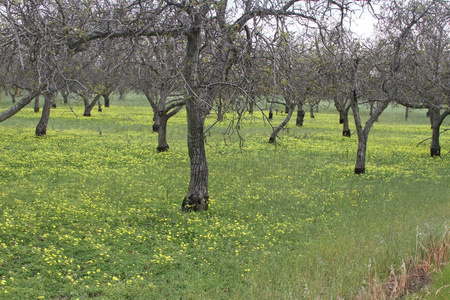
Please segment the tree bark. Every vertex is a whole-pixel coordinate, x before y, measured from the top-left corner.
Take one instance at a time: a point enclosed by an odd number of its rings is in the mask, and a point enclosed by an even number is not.
[[[304,122],[305,111],[303,109],[303,104],[299,102],[298,107],[296,121],[296,126],[303,126]]]
[[[158,129],[158,144],[157,151],[158,153],[163,152],[165,152],[169,150],[169,146],[167,143],[167,123],[168,119],[165,113],[161,113],[163,114],[160,114],[159,119],[160,123]]]
[[[286,117],[282,122],[280,125],[275,128],[274,129],[269,139],[269,143],[274,143],[276,140],[277,135],[285,126],[289,121],[290,120],[294,110],[294,105],[291,105],[291,106]]]
[[[83,115],[84,116],[89,117],[91,116],[91,112],[94,106],[95,106],[101,95],[99,94],[97,94],[94,98],[92,102],[90,104],[88,97],[83,97],[84,105],[85,105],[85,109]]]
[[[273,119],[273,109],[271,108],[270,107],[269,112],[268,119],[271,120]]]
[[[340,122],[343,126],[343,130],[342,135],[345,137],[351,137],[351,132],[349,128],[348,111],[349,113],[350,106],[347,106],[344,110],[340,110],[339,112],[340,116]]]
[[[39,105],[40,100],[40,96],[38,94],[35,98],[34,107],[34,112],[36,113],[40,111],[40,103]]]
[[[208,169],[204,144],[204,120],[201,116],[194,99],[190,99],[187,102],[186,107],[188,123],[188,149],[191,169],[190,174],[190,181],[187,195],[186,196],[183,201],[182,206],[183,211],[200,211],[207,210],[209,201],[208,188]]]
[[[312,104],[310,107],[310,116],[311,118],[315,118],[314,111],[314,107]]]
[[[21,110],[24,107],[28,104],[40,94],[40,90],[34,90],[29,92],[29,94],[24,97],[20,100],[13,106],[9,109],[0,114],[0,122],[2,122],[11,117]]]
[[[364,174],[366,169],[365,166],[365,160],[366,156],[367,144],[369,133],[374,123],[385,109],[386,109],[390,101],[386,100],[382,102],[368,119],[363,127],[360,116],[356,91],[353,89],[352,96],[351,107],[353,112],[355,123],[356,130],[358,138],[358,144],[356,160],[354,172],[357,174]]]
[[[197,99],[198,83],[197,84],[198,66],[198,56],[200,40],[200,30],[202,19],[201,15],[196,15],[190,30],[186,34],[187,40],[184,75],[186,79],[188,92],[186,101],[187,123],[187,130],[188,150],[190,161],[190,180],[187,194],[182,203],[182,211],[200,211],[207,210],[209,201],[208,188],[208,168],[204,143],[204,118],[202,112],[204,108],[202,106],[203,102]]]
[[[110,98],[111,92],[106,92],[102,94],[104,101],[104,106],[106,107],[110,107]]]
[[[430,120],[432,130],[432,134],[430,150],[431,157],[439,157],[441,153],[440,140],[440,129],[441,125],[444,120],[450,113],[450,109],[445,110],[441,115],[440,113],[440,109],[436,107],[431,107],[433,108],[429,108],[428,113]]]
[[[43,105],[41,118],[37,125],[36,130],[35,132],[36,136],[42,136],[46,135],[46,131],[49,119],[51,106],[52,104],[53,93],[51,92],[46,92],[44,95],[44,105]]]

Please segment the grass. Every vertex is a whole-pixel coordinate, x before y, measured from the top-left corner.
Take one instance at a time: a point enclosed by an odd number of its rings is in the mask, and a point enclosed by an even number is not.
[[[246,117],[241,128],[242,145],[235,130],[226,136],[228,122],[217,124],[207,135],[211,204],[209,212],[183,214],[179,208],[188,186],[189,164],[186,146],[186,123],[183,111],[169,121],[168,139],[170,152],[156,154],[157,136],[151,132],[152,111],[142,98],[133,97],[125,102],[114,101],[112,107],[89,118],[81,117],[83,108],[76,103],[73,108],[78,118],[63,104],[53,110],[46,137],[37,139],[33,135],[39,117],[29,106],[12,118],[0,124],[0,292],[0,298],[13,299],[315,299],[357,298],[364,294],[375,271],[380,281],[388,280],[392,265],[400,267],[406,258],[417,254],[420,244],[431,236],[442,236],[450,217],[449,175],[450,137],[444,134],[441,139],[442,158],[429,158],[429,144],[415,145],[430,135],[430,128],[424,112],[415,111],[407,122],[403,120],[401,109],[393,108],[385,112],[372,130],[369,139],[367,174],[362,176],[352,175],[357,137],[342,138],[337,114],[330,109],[317,114],[315,119],[306,118],[305,126],[297,129],[292,121],[275,146],[267,143],[271,128],[257,113]],[[437,282],[436,290],[448,284],[448,276]],[[9,107],[8,99],[2,98],[0,108]],[[280,122],[284,114],[277,114],[274,123]],[[211,125],[215,121],[212,115],[206,122]]]

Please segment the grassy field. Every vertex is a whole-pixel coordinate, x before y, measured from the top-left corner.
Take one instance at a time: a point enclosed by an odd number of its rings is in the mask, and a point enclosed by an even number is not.
[[[389,108],[374,126],[369,137],[367,175],[359,176],[353,174],[357,139],[342,137],[337,113],[325,107],[314,119],[306,118],[304,127],[297,128],[293,120],[275,145],[267,144],[272,129],[259,113],[246,116],[239,133],[227,130],[232,114],[207,132],[207,151],[210,173],[210,210],[202,213],[182,213],[180,208],[189,181],[189,163],[186,144],[186,124],[184,110],[169,121],[168,136],[170,152],[156,154],[157,136],[151,132],[152,114],[149,105],[141,98],[133,97],[123,102],[116,101],[101,113],[94,111],[91,118],[82,117],[82,108],[78,103],[73,106],[78,118],[63,104],[52,110],[46,138],[34,138],[34,130],[40,116],[27,107],[18,114],[0,125],[0,298],[12,299],[329,299],[361,297],[373,278],[386,279],[392,267],[417,254],[430,236],[441,237],[450,218],[450,133],[441,136],[442,158],[429,158],[429,143],[417,144],[432,134],[424,111],[414,111],[408,121],[404,121],[402,109]],[[448,269],[443,281],[436,280],[435,290],[448,284]],[[0,103],[2,111],[11,104],[4,96]],[[274,124],[280,122],[285,115],[276,114]],[[211,125],[216,119],[212,116],[206,122]]]

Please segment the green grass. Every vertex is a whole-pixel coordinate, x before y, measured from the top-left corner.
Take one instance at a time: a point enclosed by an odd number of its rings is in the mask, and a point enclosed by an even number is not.
[[[78,118],[63,104],[52,111],[46,138],[35,138],[33,133],[40,116],[29,107],[0,125],[0,298],[17,299],[296,299],[352,298],[359,294],[375,271],[382,278],[387,276],[392,265],[400,265],[403,259],[414,254],[420,241],[431,234],[439,236],[450,218],[449,167],[450,135],[441,135],[442,158],[429,158],[429,143],[415,145],[432,134],[424,112],[415,111],[409,121],[403,121],[403,109],[389,109],[374,126],[369,138],[367,174],[359,177],[353,174],[357,137],[342,138],[337,114],[330,109],[317,114],[315,119],[306,118],[304,127],[297,129],[292,121],[275,146],[267,143],[271,130],[258,113],[246,117],[240,133],[245,140],[241,148],[237,132],[226,136],[228,122],[213,126],[207,137],[207,151],[210,174],[210,211],[200,213],[182,213],[180,207],[189,181],[189,163],[186,146],[186,117],[183,111],[169,121],[168,139],[170,152],[156,154],[157,136],[151,132],[152,112],[143,99],[135,97],[124,102],[115,101],[101,113],[94,111],[92,118],[83,118],[80,104],[73,105]],[[4,97],[0,104],[2,110],[10,105]],[[274,123],[280,122],[284,115],[277,114]],[[207,124],[215,122],[212,115]]]

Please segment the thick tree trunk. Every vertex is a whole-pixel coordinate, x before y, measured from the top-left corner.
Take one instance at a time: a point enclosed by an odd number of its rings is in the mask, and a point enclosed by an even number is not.
[[[187,103],[186,106],[188,126],[188,149],[190,160],[191,169],[190,174],[190,180],[188,192],[182,203],[182,207],[183,211],[187,211],[191,210],[196,211],[208,210],[209,195],[208,194],[208,169],[204,144],[204,121],[199,110],[196,105],[195,101],[192,97]]]
[[[298,106],[296,121],[296,126],[303,126],[304,122],[305,111],[303,109],[303,104],[299,103]]]
[[[362,137],[364,138],[359,138],[358,141],[357,153],[356,158],[355,168],[354,170],[355,174],[364,174],[365,172],[365,163],[367,144],[367,136]]]
[[[153,123],[152,128],[153,132],[159,132],[160,124],[160,118],[157,110],[154,111],[153,119]]]
[[[277,135],[285,126],[289,121],[290,120],[294,110],[294,105],[291,105],[293,106],[289,108],[289,111],[286,117],[280,125],[275,128],[274,129],[269,139],[269,143],[274,143],[276,140]]]
[[[38,94],[35,98],[34,107],[34,112],[36,112],[36,113],[40,111],[40,106],[39,101],[40,103],[40,98]]]
[[[0,114],[0,122],[2,122],[11,117],[21,110],[24,107],[28,104],[40,94],[40,90],[32,90],[28,95],[24,97],[15,104],[14,106]]]
[[[107,92],[107,93],[102,94],[104,101],[104,106],[106,107],[110,107],[110,98],[111,92]]]
[[[187,126],[188,151],[190,159],[190,180],[187,194],[182,203],[182,211],[200,211],[207,210],[209,201],[208,188],[208,169],[204,141],[204,116],[206,116],[204,105],[197,97],[198,93],[198,57],[200,42],[200,31],[202,20],[201,15],[196,15],[190,30],[186,33],[187,39],[184,75],[186,79],[188,87],[188,92],[186,100]]]
[[[92,102],[90,104],[88,97],[83,97],[84,104],[85,108],[83,115],[84,116],[89,117],[91,116],[91,112],[94,106],[95,106],[101,95],[99,94],[97,94],[94,98]]]
[[[46,135],[46,131],[49,119],[51,106],[52,104],[53,93],[48,92],[44,94],[44,104],[43,106],[41,118],[37,125],[36,130],[35,132],[36,136],[42,136]]]
[[[432,130],[432,134],[430,151],[431,157],[440,156],[441,151],[440,142],[440,112],[438,108],[430,108],[429,111],[430,121]]]
[[[168,119],[165,113],[161,113],[159,117],[160,122],[158,130],[158,144],[157,151],[158,153],[163,152],[165,152],[169,150],[169,146],[167,143],[167,137],[166,139],[167,133],[167,123]]]

